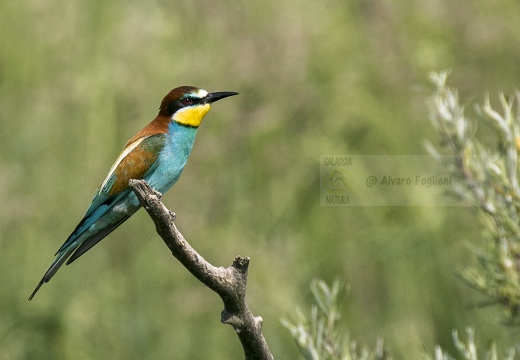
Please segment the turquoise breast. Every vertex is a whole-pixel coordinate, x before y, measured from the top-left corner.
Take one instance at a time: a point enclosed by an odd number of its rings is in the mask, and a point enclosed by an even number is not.
[[[169,125],[169,130],[166,136],[165,145],[158,158],[158,164],[156,168],[146,180],[153,188],[162,193],[166,191],[177,182],[184,168],[194,143],[195,137],[197,132],[197,128],[189,127],[173,122]]]

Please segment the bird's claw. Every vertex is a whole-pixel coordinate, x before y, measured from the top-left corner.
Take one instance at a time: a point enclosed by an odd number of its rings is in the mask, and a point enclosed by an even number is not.
[[[162,193],[159,192],[152,188],[153,194],[160,200],[162,200],[162,195],[163,197]]]

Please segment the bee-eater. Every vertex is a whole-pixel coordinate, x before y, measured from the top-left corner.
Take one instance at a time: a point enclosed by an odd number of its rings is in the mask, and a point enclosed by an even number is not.
[[[219,92],[209,93],[205,90],[189,86],[183,86],[171,90],[162,100],[158,114],[154,120],[128,141],[98,189],[84,217],[57,252],[53,262],[29,298],[30,301],[42,285],[50,280],[66,260],[67,266],[100,241],[135,213],[140,207],[138,200],[129,186],[129,179],[144,179],[158,192],[163,193],[177,182],[190,154],[199,125],[210,109],[212,103],[223,98],[239,94],[235,92]]]

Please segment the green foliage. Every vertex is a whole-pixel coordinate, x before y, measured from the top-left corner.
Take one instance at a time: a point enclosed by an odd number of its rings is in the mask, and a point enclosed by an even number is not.
[[[337,278],[330,288],[323,280],[314,279],[310,286],[315,302],[311,309],[309,318],[298,308],[293,316],[294,320],[283,319],[282,323],[291,333],[305,359],[310,360],[377,360],[390,359],[383,348],[383,341],[379,340],[375,351],[370,351],[365,347],[360,348],[355,341],[350,339],[348,335],[342,334],[337,325],[340,319],[339,302],[343,286]]]
[[[455,358],[444,352],[443,351],[440,346],[436,346],[434,357],[427,356],[426,359],[437,360],[479,360],[477,359],[486,360],[499,360],[497,359],[511,360],[518,359],[514,348],[509,349],[504,357],[500,356],[497,350],[495,343],[492,343],[487,351],[480,350],[475,340],[475,333],[473,329],[468,327],[466,330],[467,338],[466,342],[464,342],[459,338],[457,330],[453,331],[453,341],[458,352],[459,356]]]
[[[520,102],[520,91],[508,100],[504,94],[499,95],[501,113],[493,109],[488,95],[483,105],[476,107],[480,120],[488,123],[494,137],[487,135],[485,144],[478,140],[473,129],[478,122],[468,118],[458,98],[457,91],[446,86],[446,73],[432,74],[432,79],[436,86],[436,91],[432,99],[432,121],[442,139],[439,147],[429,145],[431,152],[447,167],[449,172],[457,181],[456,194],[466,202],[477,207],[485,230],[482,244],[475,247],[475,253],[478,260],[476,265],[464,271],[464,277],[470,284],[489,297],[494,302],[500,303],[504,307],[506,320],[515,323],[520,323],[520,186],[518,181],[520,141],[520,113],[517,109]],[[450,155],[444,158],[441,153]]]
[[[351,340],[348,334],[343,334],[339,327],[340,314],[338,304],[342,286],[337,278],[330,287],[322,280],[316,279],[311,282],[310,288],[314,298],[314,303],[311,308],[309,319],[298,307],[293,315],[293,320],[283,319],[282,323],[291,333],[298,346],[301,353],[306,360],[389,360],[392,356],[383,348],[383,341],[380,337],[373,351],[365,347],[359,348],[355,340]],[[454,357],[443,351],[440,346],[436,346],[433,357],[429,355],[424,355],[424,360],[496,360],[500,359],[513,360],[518,358],[514,348],[509,349],[504,357],[500,357],[494,341],[485,352],[480,349],[475,339],[475,333],[473,329],[468,327],[466,330],[468,339],[464,342],[460,339],[455,329],[452,334],[453,340],[458,356]]]
[[[447,72],[431,74],[431,80],[437,87],[431,99],[431,120],[441,139],[439,147],[426,143],[430,153],[444,165],[456,182],[452,194],[478,209],[478,215],[485,227],[483,245],[474,248],[478,264],[462,272],[467,282],[504,307],[507,322],[520,323],[520,268],[518,260],[520,256],[520,186],[518,180],[518,170],[520,146],[520,91],[508,100],[504,94],[499,95],[502,112],[494,111],[488,95],[483,105],[475,107],[480,120],[487,122],[496,135],[494,141],[487,137],[485,143],[478,140],[474,129],[478,121],[471,120],[466,116],[464,107],[460,104],[457,91],[446,86]],[[341,286],[337,279],[330,288],[323,280],[312,280],[311,289],[315,303],[311,309],[309,318],[298,308],[292,321],[284,319],[283,323],[290,331],[304,357],[309,360],[378,359],[389,358],[381,346],[372,352],[365,348],[360,351],[356,350],[356,342],[350,340],[348,335],[343,335],[337,328],[340,317],[338,302]],[[460,340],[457,331],[453,331],[453,342],[461,360],[499,360],[499,355],[494,341],[486,352],[479,352],[473,328],[467,327],[467,342]],[[434,357],[425,356],[426,359],[447,360],[456,359],[436,345]],[[503,359],[515,360],[515,349],[511,348]]]

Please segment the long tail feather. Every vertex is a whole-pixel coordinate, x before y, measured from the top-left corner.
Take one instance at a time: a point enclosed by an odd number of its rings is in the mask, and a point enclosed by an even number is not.
[[[93,234],[89,237],[80,241],[78,241],[79,234],[74,234],[67,240],[68,246],[59,250],[56,258],[43,277],[29,298],[29,302],[38,291],[43,284],[49,282],[50,280],[61,266],[67,261],[65,265],[68,265],[74,261],[86,252],[109,234],[130,217],[131,216],[126,216],[119,221]]]
[[[43,284],[45,283],[44,279],[42,279],[39,283],[36,288],[32,293],[28,299],[30,302],[32,299],[38,291]]]
[[[119,226],[131,216],[126,216],[118,222],[109,226],[106,228],[101,230],[90,237],[81,243],[81,244],[67,262],[66,265],[70,264],[86,252],[104,238]]]
[[[100,203],[93,200],[94,208],[89,208],[86,215],[68,238],[60,248],[56,254],[56,258],[43,277],[29,298],[30,301],[39,290],[43,284],[49,282],[61,266],[67,261],[67,265],[74,261],[90,249],[130,217],[139,207],[132,208],[126,214],[109,212],[115,205],[123,203],[125,198],[130,192],[130,190],[126,190],[104,202]],[[92,231],[92,225],[101,218],[107,216],[108,212],[108,218],[106,218],[97,225],[98,229]],[[111,220],[115,223],[107,225]]]
[[[72,253],[78,246],[79,244],[75,245],[60,254],[59,254],[47,271],[31,295],[28,300],[30,301],[38,291],[44,283],[47,283],[54,275]]]

